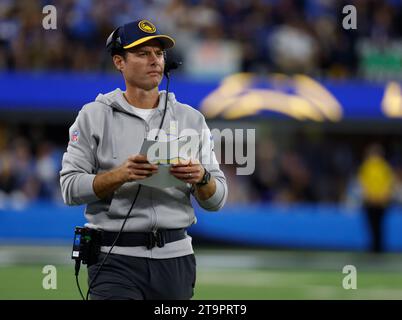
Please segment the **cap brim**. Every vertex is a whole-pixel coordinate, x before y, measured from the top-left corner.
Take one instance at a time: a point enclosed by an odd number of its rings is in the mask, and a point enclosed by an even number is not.
[[[144,43],[148,41],[153,39],[157,39],[161,41],[165,49],[172,48],[175,44],[175,40],[172,38],[166,35],[153,35],[155,36],[150,36],[139,39],[123,47],[125,49],[133,48],[134,47]]]

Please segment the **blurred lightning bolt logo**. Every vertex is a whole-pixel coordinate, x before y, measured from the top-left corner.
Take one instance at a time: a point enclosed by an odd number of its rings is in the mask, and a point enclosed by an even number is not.
[[[328,89],[312,78],[302,75],[287,76],[282,74],[272,74],[270,78],[262,78],[250,73],[238,73],[227,77],[223,80],[220,86],[203,100],[201,104],[201,110],[207,118],[212,118],[220,116],[226,119],[236,119],[255,115],[262,111],[269,111],[282,114],[299,120],[326,121],[336,122],[341,120],[343,115],[343,110],[341,105]],[[256,83],[264,84],[265,88],[257,87]]]
[[[396,82],[390,82],[387,86],[385,90],[384,96],[382,102],[382,110],[385,115],[391,118],[402,118],[402,87]]]

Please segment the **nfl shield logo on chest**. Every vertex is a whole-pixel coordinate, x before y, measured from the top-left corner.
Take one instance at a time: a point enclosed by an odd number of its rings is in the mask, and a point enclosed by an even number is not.
[[[77,142],[79,137],[79,132],[78,130],[74,130],[72,134],[71,141],[73,142]]]

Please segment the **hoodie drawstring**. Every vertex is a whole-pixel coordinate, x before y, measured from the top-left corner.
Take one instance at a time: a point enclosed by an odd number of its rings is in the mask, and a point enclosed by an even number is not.
[[[115,128],[115,120],[116,122],[115,115],[115,110],[116,109],[112,108],[112,118],[111,125],[112,143],[112,155],[113,159],[115,159],[117,158],[116,149],[116,136],[114,128]]]

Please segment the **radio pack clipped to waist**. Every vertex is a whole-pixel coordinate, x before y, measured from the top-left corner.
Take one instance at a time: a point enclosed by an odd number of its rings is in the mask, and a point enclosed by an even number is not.
[[[91,263],[95,261],[100,251],[100,247],[99,244],[101,240],[101,232],[94,229],[89,228],[85,227],[75,227],[74,239],[72,253],[72,259],[78,261],[82,261],[83,264]]]

